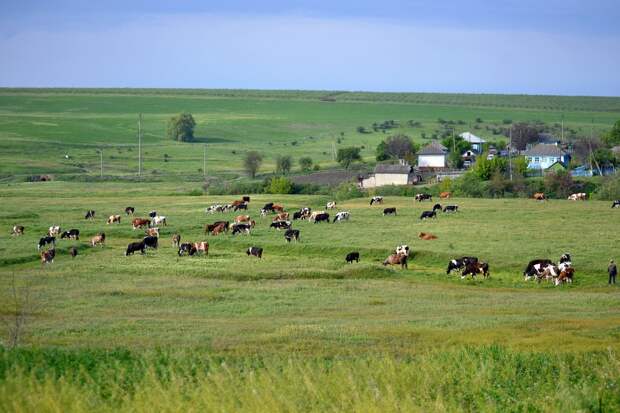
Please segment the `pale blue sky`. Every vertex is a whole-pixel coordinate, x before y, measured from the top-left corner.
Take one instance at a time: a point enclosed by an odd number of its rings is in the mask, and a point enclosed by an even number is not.
[[[274,0],[252,1],[100,1],[0,1],[0,86],[139,87],[302,89],[599,95],[620,96],[620,1],[601,0],[581,1],[570,0],[422,1],[292,1]]]

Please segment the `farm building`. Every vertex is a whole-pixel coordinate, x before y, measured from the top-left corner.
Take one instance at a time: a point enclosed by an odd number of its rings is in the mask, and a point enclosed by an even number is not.
[[[419,181],[419,176],[414,173],[414,168],[405,161],[401,159],[398,164],[378,164],[375,168],[374,173],[360,181],[360,186],[363,188],[371,188],[389,185],[408,185],[413,184]]]
[[[472,149],[475,153],[480,154],[483,152],[483,146],[486,141],[482,138],[475,135],[470,132],[465,132],[458,135],[465,141],[471,144]]]
[[[438,142],[433,142],[421,149],[418,155],[418,167],[423,168],[445,168],[447,164],[446,160],[448,151],[446,147],[442,145]]]
[[[539,169],[546,170],[554,164],[559,162],[564,166],[568,165],[571,157],[556,144],[546,144],[540,143],[523,152],[523,153],[528,163],[528,169]]]

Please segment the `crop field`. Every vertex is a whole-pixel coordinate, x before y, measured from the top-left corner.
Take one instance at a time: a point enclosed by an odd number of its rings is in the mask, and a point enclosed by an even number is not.
[[[620,340],[620,288],[607,286],[606,264],[617,255],[620,242],[619,210],[609,208],[609,202],[452,199],[461,211],[420,222],[418,216],[433,205],[402,197],[387,197],[383,206],[370,206],[367,197],[340,202],[337,209],[351,211],[351,221],[338,223],[295,222],[294,228],[301,230],[301,242],[286,244],[282,232],[269,228],[271,217],[259,218],[258,209],[266,202],[280,202],[290,211],[303,206],[321,209],[330,198],[315,196],[253,195],[248,213],[258,222],[251,235],[204,236],[203,225],[218,220],[232,220],[236,213],[205,214],[205,206],[232,201],[234,197],[187,196],[193,184],[147,183],[80,183],[52,182],[1,185],[0,284],[3,317],[12,319],[12,284],[22,296],[26,291],[34,306],[21,336],[22,348],[0,351],[0,411],[105,411],[119,409],[146,412],[155,402],[162,410],[227,411],[459,411],[617,411],[620,407],[620,362],[617,345]],[[139,217],[154,209],[169,219],[161,229],[160,248],[125,258],[126,245],[144,236],[123,216],[121,224],[105,225],[107,215],[122,214],[125,206],[134,206]],[[547,257],[556,261],[563,252],[571,252],[577,275],[572,285],[555,286],[524,281],[521,272],[530,259]],[[81,229],[80,241],[59,240],[54,264],[41,265],[35,245],[50,225]],[[473,254],[490,264],[491,278],[471,280],[444,273],[448,259]],[[170,242],[173,233],[181,233],[183,241],[209,241],[209,256],[179,257]],[[382,260],[400,243],[414,250],[407,269],[383,267]],[[107,236],[105,247],[89,247],[88,238],[103,230]],[[264,247],[263,260],[245,255],[248,246]],[[343,257],[350,251],[360,251],[361,262],[347,265]],[[15,223],[26,226],[25,236],[11,238],[10,231]],[[423,230],[439,236],[435,241],[420,241],[416,235]],[[382,216],[383,207],[397,207],[397,216]],[[74,260],[66,253],[70,246],[78,246],[79,254]],[[96,220],[83,219],[87,209],[96,210]]]
[[[345,146],[360,146],[365,161],[374,162],[375,146],[388,135],[372,129],[372,124],[394,119],[399,125],[385,133],[405,133],[423,145],[442,129],[438,119],[455,121],[455,133],[471,130],[489,139],[506,139],[490,131],[505,127],[504,121],[542,121],[558,133],[562,118],[567,136],[589,137],[591,126],[596,135],[610,128],[619,116],[620,99],[580,97],[369,93],[280,91],[95,89],[0,89],[0,179],[19,180],[34,174],[54,174],[57,179],[87,175],[98,176],[103,159],[103,174],[107,176],[136,175],[138,168],[137,130],[139,113],[143,113],[143,165],[145,177],[166,177],[198,180],[202,178],[204,144],[207,143],[207,174],[234,179],[242,174],[242,160],[246,151],[257,150],[265,157],[260,173],[273,172],[276,155],[289,154],[295,161],[302,156],[309,156],[322,168],[334,167],[333,150]],[[173,142],[166,138],[166,122],[180,112],[191,112],[197,122],[195,143]],[[359,126],[365,127],[366,133],[356,132]],[[102,159],[97,150],[103,150]]]

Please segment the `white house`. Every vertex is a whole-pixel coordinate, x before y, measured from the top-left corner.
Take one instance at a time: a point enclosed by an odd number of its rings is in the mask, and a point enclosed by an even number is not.
[[[447,164],[446,159],[448,151],[446,147],[437,142],[433,142],[421,149],[418,155],[418,167],[437,168],[445,168]]]
[[[481,154],[483,151],[483,146],[486,141],[482,138],[475,135],[470,132],[465,132],[458,135],[465,141],[471,144],[472,150],[478,154]]]
[[[413,172],[413,167],[403,160],[401,160],[399,164],[379,164],[376,166],[373,174],[366,178],[362,179],[361,184],[361,188],[370,188],[389,185],[406,185],[415,183],[418,178]]]
[[[566,166],[568,165],[570,158],[560,147],[554,144],[548,144],[540,143],[523,152],[524,155],[528,164],[528,169],[546,169],[558,162]]]

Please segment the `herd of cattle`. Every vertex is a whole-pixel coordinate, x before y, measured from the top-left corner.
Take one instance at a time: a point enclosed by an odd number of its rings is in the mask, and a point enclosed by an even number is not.
[[[337,209],[337,203],[332,201],[326,204],[325,210],[315,211],[308,207],[303,207],[291,214],[281,205],[267,202],[259,211],[261,217],[272,216],[269,228],[284,232],[284,238],[287,243],[300,241],[300,229],[293,229],[293,221],[307,221],[315,224],[323,222],[329,224],[331,216],[327,210]],[[572,282],[575,271],[572,266],[570,254],[564,253],[556,265],[549,259],[536,259],[529,262],[523,273],[524,280],[550,281],[557,285]],[[143,255],[148,248],[157,249],[160,235],[158,226],[167,226],[167,218],[154,211],[150,211],[149,218],[131,218],[132,230],[143,229],[145,233],[141,241],[129,243],[124,253],[128,257],[138,251]],[[56,239],[80,240],[80,231],[76,228],[63,231],[59,225],[52,225],[44,236],[39,239],[37,246],[43,264],[53,263],[56,253]],[[470,255],[449,260],[446,272],[449,276],[453,272],[460,274],[461,278],[481,276],[487,279],[490,275],[489,264]],[[204,226],[205,235],[216,236],[225,233],[249,235],[257,222],[247,215],[236,215],[233,222],[221,220]],[[201,253],[208,256],[209,243],[205,241],[181,243],[181,234],[175,233],[172,238],[172,245],[177,248],[178,256],[191,256]],[[398,265],[407,269],[411,250],[408,245],[398,245],[383,262],[383,266]],[[207,214],[222,213],[233,211],[248,210],[250,197],[244,196],[241,200],[237,200],[230,204],[216,204],[205,209]],[[431,210],[423,211],[419,219],[437,218],[437,212],[450,213],[458,213],[458,205],[447,205],[443,208],[438,202]],[[106,240],[105,232],[99,232],[89,241],[90,247],[103,246]],[[348,221],[351,215],[349,211],[339,211],[334,213],[332,223]],[[246,255],[262,258],[264,248],[253,246],[246,250]],[[345,256],[346,263],[359,262],[361,254],[357,251],[352,251]],[[107,225],[121,224],[121,215],[110,215],[106,221]],[[12,232],[13,237],[24,235],[25,227],[21,225],[14,225]],[[422,193],[415,196],[417,202],[432,201],[432,195]],[[430,233],[422,232],[417,236],[422,240],[433,240],[438,238]],[[373,196],[370,201],[370,206],[384,203],[383,196]],[[579,193],[568,196],[569,200],[586,200],[586,193]],[[383,208],[383,215],[396,215],[396,207]],[[94,210],[88,210],[85,215],[85,220],[94,220],[96,214]],[[78,255],[78,249],[72,246],[69,250],[69,255],[74,258]],[[127,207],[124,212],[128,216],[134,216],[135,207]],[[537,193],[532,197],[538,201],[547,199],[543,193]],[[441,192],[440,199],[450,199],[449,192]],[[612,202],[612,208],[620,208],[620,199]]]

